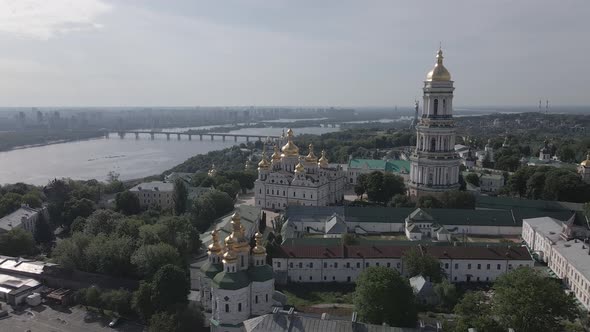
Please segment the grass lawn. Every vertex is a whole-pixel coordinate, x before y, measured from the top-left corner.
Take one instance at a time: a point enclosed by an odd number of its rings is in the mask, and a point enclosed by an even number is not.
[[[277,290],[282,292],[288,297],[288,304],[294,306],[297,310],[305,312],[314,311],[312,307],[319,304],[352,304],[352,297],[355,285],[329,284],[298,284],[292,283],[285,286],[277,286]]]

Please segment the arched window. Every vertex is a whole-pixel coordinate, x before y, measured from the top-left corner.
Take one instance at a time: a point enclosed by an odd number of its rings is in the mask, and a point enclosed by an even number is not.
[[[443,99],[443,114],[447,115],[446,114],[447,112],[446,105],[446,99]]]
[[[438,110],[438,99],[434,99],[434,104],[433,111],[434,109],[434,114],[436,117]]]
[[[241,312],[242,310],[242,304],[240,303],[238,303],[238,311]]]
[[[431,143],[431,149],[429,149],[433,152],[436,151],[436,139],[434,138],[432,138]]]
[[[225,304],[225,312],[229,312],[229,304]]]

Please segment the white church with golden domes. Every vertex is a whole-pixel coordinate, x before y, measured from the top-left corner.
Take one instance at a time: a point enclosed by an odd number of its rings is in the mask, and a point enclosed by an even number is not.
[[[233,232],[225,238],[223,245],[219,243],[218,230],[212,230],[212,242],[208,248],[208,259],[200,268],[197,279],[200,301],[207,312],[211,312],[210,326],[212,332],[226,332],[243,331],[243,321],[255,316],[264,315],[273,311],[274,277],[272,267],[266,263],[266,250],[262,242],[264,237],[259,232],[255,234],[255,247],[251,247],[238,213],[234,213],[231,223]]]
[[[315,206],[324,206],[340,204],[343,200],[346,181],[346,174],[340,165],[333,165],[329,164],[325,151],[322,151],[320,158],[316,156],[313,150],[313,145],[309,145],[308,155],[304,156],[299,155],[299,149],[293,141],[293,132],[290,128],[287,133],[286,142],[279,152],[278,146],[274,145],[274,152],[269,161],[266,155],[266,149],[263,150],[262,157],[258,165],[258,177],[254,186],[256,206],[264,209],[283,210],[290,205]]]

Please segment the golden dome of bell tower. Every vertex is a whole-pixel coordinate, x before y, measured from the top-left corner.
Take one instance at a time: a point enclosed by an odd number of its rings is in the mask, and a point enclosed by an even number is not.
[[[442,49],[439,48],[436,58],[437,58],[437,61],[434,67],[427,75],[426,81],[449,81],[451,80],[451,76],[449,71],[444,67],[443,62],[443,54]]]

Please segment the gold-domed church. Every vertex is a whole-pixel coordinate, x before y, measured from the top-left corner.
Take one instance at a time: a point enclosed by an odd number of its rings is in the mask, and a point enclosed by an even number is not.
[[[239,214],[235,213],[231,219],[232,233],[224,239],[223,244],[220,243],[219,234],[216,229],[211,232],[212,241],[207,250],[208,257],[206,262],[200,267],[197,280],[199,292],[199,298],[206,311],[211,313],[210,325],[212,332],[232,332],[243,331],[243,321],[255,316],[271,313],[274,303],[273,297],[274,291],[274,277],[272,267],[266,263],[266,250],[262,243],[263,237],[260,233],[255,233],[255,246],[251,249],[250,240],[246,237],[244,227],[241,223]]]
[[[338,204],[342,202],[344,197],[344,189],[346,182],[346,175],[340,165],[331,165],[324,150],[318,158],[315,154],[313,144],[308,145],[308,155],[300,155],[300,149],[293,141],[294,134],[293,130],[289,129],[286,136],[282,138],[281,144],[284,144],[280,150],[276,144],[273,149],[274,152],[269,161],[264,148],[261,160],[258,164],[258,178],[255,182],[255,200],[256,206],[267,209],[282,210],[291,205],[316,206],[325,206]]]

